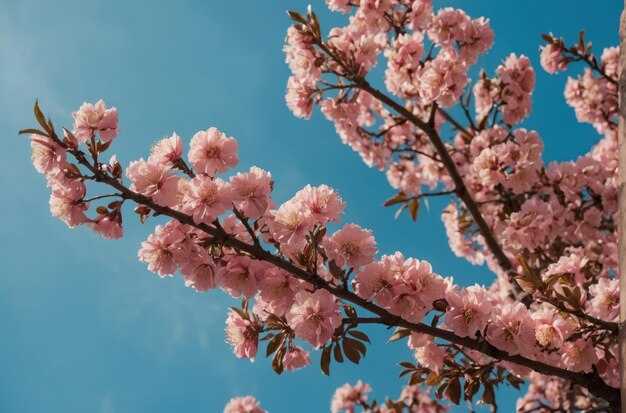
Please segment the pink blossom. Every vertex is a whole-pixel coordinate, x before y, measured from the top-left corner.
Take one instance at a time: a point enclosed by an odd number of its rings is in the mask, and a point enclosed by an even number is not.
[[[343,13],[347,13],[351,10],[350,1],[351,0],[326,0],[329,9],[333,11],[339,11]]]
[[[139,260],[148,263],[148,270],[157,274],[162,277],[167,275],[171,276],[175,273],[177,266],[176,262],[174,258],[174,254],[180,243],[185,239],[185,235],[173,221],[164,226],[157,225],[154,233],[149,235],[148,239],[142,243],[142,248],[138,251]]]
[[[174,260],[179,266],[180,273],[185,277],[185,286],[191,287],[200,292],[206,291],[215,288],[215,275],[221,268],[217,267],[212,257],[204,247],[198,244],[199,240],[194,240],[188,239],[178,244],[178,248],[173,250]],[[186,225],[181,227],[187,229]],[[189,228],[192,233],[194,231]]]
[[[604,320],[611,321],[618,321],[620,307],[619,280],[615,279],[601,278],[596,285],[595,283],[589,287],[589,291],[594,298],[589,302],[590,306],[589,314],[591,315]]]
[[[416,348],[414,355],[419,364],[435,372],[439,372],[439,370],[443,367],[445,355],[445,351],[439,346],[430,340],[429,342],[422,346]]]
[[[216,276],[215,280],[216,284],[232,296],[236,298],[242,295],[247,298],[251,298],[257,293],[258,289],[257,283],[259,278],[264,272],[266,268],[264,263],[251,259],[247,256],[236,256],[230,259],[224,270],[219,272]]]
[[[230,184],[225,182],[220,178],[213,179],[205,175],[196,175],[189,183],[183,199],[183,210],[193,216],[194,222],[199,223],[211,224],[215,219],[228,210],[232,208],[233,193]]]
[[[310,36],[299,31],[295,27],[291,26],[288,30],[286,40],[287,44],[283,48],[286,58],[286,62],[289,66],[294,76],[302,82],[309,82],[313,84],[321,78],[321,71],[319,65],[319,61],[320,57],[313,46],[311,45]]]
[[[269,223],[270,232],[274,239],[280,243],[292,249],[301,249],[306,243],[305,235],[314,228],[314,218],[308,210],[304,210],[296,200],[292,200],[281,205],[279,209],[270,212],[273,218]]]
[[[302,190],[298,191],[294,197],[301,203],[302,207],[308,209],[317,223],[321,224],[325,224],[329,222],[340,222],[339,214],[342,214],[345,208],[345,204],[341,199],[335,190],[325,185],[321,185],[317,187],[313,187],[307,184]]]
[[[212,127],[205,131],[200,131],[195,134],[190,142],[190,148],[188,156],[189,161],[193,164],[194,169],[199,173],[204,173],[210,176],[220,173],[224,173],[230,168],[237,166],[239,160],[237,152],[238,146],[237,141],[233,138],[228,137],[216,128]]]
[[[473,92],[475,99],[476,119],[481,120],[487,116],[491,110],[494,104],[494,99],[500,91],[497,85],[487,79],[482,79],[476,83],[473,88]]]
[[[601,58],[602,67],[606,75],[611,77],[617,80],[618,74],[619,60],[620,48],[616,46],[617,47],[609,47],[604,49],[602,53]]]
[[[262,276],[258,277],[259,297],[265,301],[265,309],[276,316],[282,316],[290,308],[294,301],[295,294],[302,286],[302,282],[283,270],[276,267],[269,267]],[[261,314],[261,318],[265,318],[268,314]]]
[[[201,292],[207,291],[216,288],[215,281],[216,268],[212,260],[208,262],[196,265],[192,268],[185,269],[181,268],[181,272],[185,277],[185,286],[194,288],[196,291]]]
[[[65,149],[51,139],[45,136],[34,134],[30,136],[32,153],[31,160],[36,170],[47,178],[50,179],[62,173],[63,168],[67,166]]]
[[[170,172],[170,168],[163,164],[158,164],[154,162],[147,162],[142,159],[131,162],[126,170],[126,174],[132,183],[130,187],[131,190],[152,198],[159,205],[170,207],[174,206],[178,203],[177,199],[178,191],[178,177],[174,174]]]
[[[94,231],[99,234],[103,237],[107,239],[120,239],[123,235],[123,229],[121,225],[121,214],[118,213],[114,214],[100,214],[94,222],[88,224],[92,229]]]
[[[301,348],[297,346],[293,346],[283,357],[283,365],[286,371],[293,371],[298,370],[307,366],[311,364],[310,357],[309,358],[310,353],[309,351],[305,351]]]
[[[592,365],[596,363],[598,359],[592,343],[583,339],[579,339],[573,342],[567,342],[563,344],[562,361],[563,366],[572,372],[583,372],[587,373],[592,371]]]
[[[439,10],[437,14],[433,19],[430,27],[427,32],[433,42],[439,45],[447,45],[457,40],[462,40],[464,37],[464,29],[465,25],[470,19],[464,11],[447,7]]]
[[[469,64],[473,64],[476,63],[478,55],[484,54],[493,46],[494,38],[494,34],[489,25],[489,20],[482,17],[468,21],[465,25],[463,38],[460,47],[460,52],[461,58]]]
[[[420,295],[420,284],[414,285],[407,283],[401,283],[394,288],[395,297],[391,305],[390,312],[403,318],[408,321],[415,323],[421,322],[426,313],[431,309],[425,306]]]
[[[335,260],[336,264],[340,267],[347,265],[357,269],[372,262],[377,251],[374,238],[369,230],[365,230],[354,224],[346,224],[343,228],[336,232],[329,238],[324,239],[323,244],[329,259],[330,260]]]
[[[273,185],[271,174],[257,167],[251,167],[250,173],[239,173],[231,177],[230,181],[233,191],[233,201],[236,207],[248,218],[257,219],[263,215],[269,209],[271,201],[270,196]]]
[[[416,32],[423,29],[428,26],[429,26],[433,18],[433,9],[432,0],[415,0],[408,2],[411,6],[409,14],[407,12],[408,26]]]
[[[559,71],[565,70],[567,68],[567,64],[565,61],[561,61],[562,52],[560,48],[554,44],[548,44],[540,48],[541,52],[540,59],[541,65],[546,72],[551,74],[555,74]]]
[[[505,122],[512,125],[517,123],[526,117],[530,114],[532,101],[531,97],[535,86],[535,73],[528,58],[522,54],[519,58],[515,54],[511,54],[507,58],[504,63],[495,70],[505,85],[502,90],[502,97],[504,104],[501,108],[503,116]]]
[[[390,48],[385,51],[385,55],[388,60],[387,69],[385,73],[385,83],[389,91],[401,97],[406,97],[417,94],[417,80],[416,76],[420,66],[422,56],[424,52],[423,40],[423,36],[421,32],[415,32],[411,35],[407,34],[400,34],[393,42]]]
[[[307,81],[302,81],[293,76],[288,78],[287,91],[285,98],[288,107],[296,117],[301,118],[309,119],[312,113],[313,97],[317,90],[316,85]]]
[[[427,104],[435,101],[440,105],[446,108],[451,107],[460,97],[464,90],[465,86],[468,82],[467,73],[468,68],[464,61],[459,59],[458,53],[451,47],[446,47],[439,53],[435,59],[427,61],[421,71],[419,76],[420,94],[424,103]]]
[[[341,325],[342,319],[339,309],[339,305],[334,297],[327,290],[318,290],[312,293],[305,291],[299,291],[295,296],[295,301],[293,306],[285,315],[289,325],[294,331],[297,337],[311,344],[316,348],[320,348],[333,336],[335,329]]]
[[[73,113],[74,123],[74,133],[79,143],[84,143],[98,132],[101,141],[105,143],[110,141],[115,138],[118,132],[118,113],[115,107],[107,109],[103,100],[101,99],[94,105],[90,103],[83,103],[79,110]]]
[[[528,311],[524,304],[520,303],[514,304],[507,303],[494,308],[491,322],[487,330],[487,337],[489,342],[496,347],[507,352],[510,355],[520,354],[527,355],[532,355],[535,341],[534,322],[528,313]]]
[[[371,387],[360,380],[353,386],[347,383],[336,390],[332,398],[331,405],[331,413],[338,413],[342,411],[348,413],[354,413],[355,406],[362,403],[366,403],[368,398],[367,394],[371,392]]]
[[[394,288],[399,282],[394,276],[387,266],[380,262],[376,261],[366,265],[362,271],[358,271],[353,283],[356,294],[369,301],[374,300],[381,306],[385,308],[390,308],[394,299]]]
[[[227,404],[224,409],[224,413],[267,413],[267,411],[261,408],[259,403],[251,396],[242,397],[232,398]]]
[[[226,342],[232,346],[235,354],[238,358],[247,358],[254,362],[257,353],[258,343],[258,336],[259,332],[252,322],[244,318],[237,312],[231,309],[227,317],[225,330],[226,336]]]
[[[66,223],[71,229],[87,221],[87,218],[84,213],[88,208],[88,204],[82,201],[86,193],[86,188],[83,182],[78,180],[71,181],[59,181],[54,183],[52,187],[52,191],[49,202],[50,210],[52,214]]]
[[[182,139],[174,132],[171,137],[166,137],[154,143],[151,149],[151,153],[147,162],[166,165],[170,167],[174,167],[176,163],[181,160],[183,148]]]
[[[477,285],[466,288],[460,291],[452,291],[448,297],[448,301],[450,308],[446,313],[446,326],[456,334],[462,337],[475,337],[477,333],[482,334],[490,315],[492,305],[487,298],[486,290]]]
[[[561,316],[549,311],[540,311],[533,314],[533,318],[535,323],[535,341],[541,346],[547,349],[561,349],[565,339],[569,336],[569,329],[565,320]]]

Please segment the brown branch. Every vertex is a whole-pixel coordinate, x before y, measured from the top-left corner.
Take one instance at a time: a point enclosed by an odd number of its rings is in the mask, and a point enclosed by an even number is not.
[[[348,73],[344,77],[353,82],[355,87],[368,93],[403,116],[426,134],[435,148],[455,185],[457,195],[466,206],[485,241],[487,247],[492,253],[498,264],[505,273],[513,288],[513,296],[522,302],[528,307],[533,301],[532,297],[523,291],[515,279],[517,275],[509,259],[506,255],[483,217],[479,207],[473,199],[443,141],[436,130],[409,110],[369,84],[366,79],[353,70],[331,50],[324,43],[320,38],[314,38],[314,43]]]
[[[357,87],[371,95],[403,116],[420,129],[428,136],[439,155],[441,161],[448,171],[455,185],[457,195],[466,206],[485,241],[485,243],[495,258],[502,270],[506,272],[509,280],[515,291],[515,296],[528,306],[532,303],[532,299],[528,294],[524,293],[514,277],[518,275],[514,270],[510,261],[500,246],[493,233],[485,221],[479,208],[467,188],[455,164],[439,134],[425,122],[403,106],[383,93],[373,87],[364,79],[360,78],[357,83]]]
[[[125,198],[149,207],[158,214],[168,216],[184,224],[201,230],[223,244],[248,254],[256,259],[267,262],[320,289],[326,290],[338,298],[352,303],[380,317],[381,324],[402,327],[418,333],[427,334],[482,353],[494,359],[506,361],[528,367],[540,373],[566,379],[587,389],[596,396],[606,400],[618,411],[620,400],[619,390],[609,386],[595,373],[576,373],[517,355],[511,355],[482,340],[459,336],[452,332],[420,323],[410,322],[404,319],[342,287],[331,285],[321,278],[266,250],[260,245],[250,245],[229,234],[220,225],[212,226],[202,223],[196,223],[191,216],[167,207],[156,204],[152,199],[132,191],[111,176],[99,170],[96,164],[92,165],[81,151],[70,149],[53,133],[52,138],[75,157],[79,162],[93,173],[98,180],[118,190]]]

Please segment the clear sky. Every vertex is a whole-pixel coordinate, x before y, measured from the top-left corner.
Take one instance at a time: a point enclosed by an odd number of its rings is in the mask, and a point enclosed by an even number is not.
[[[123,240],[105,241],[84,228],[70,230],[49,215],[46,182],[30,166],[28,141],[16,135],[18,129],[35,126],[31,108],[36,97],[57,125],[71,126],[71,113],[84,101],[103,100],[119,108],[121,132],[112,149],[124,164],[148,154],[150,143],[176,130],[187,142],[195,132],[214,125],[240,141],[240,169],[256,165],[271,171],[276,183],[274,197],[281,203],[306,184],[327,184],[337,189],[348,204],[346,219],[374,230],[382,254],[401,250],[407,255],[429,260],[440,275],[453,275],[461,285],[492,280],[487,269],[467,264],[450,253],[440,217],[441,202],[430,202],[430,212],[423,208],[417,224],[405,217],[394,221],[393,211],[380,206],[393,192],[382,173],[366,167],[357,155],[339,141],[332,125],[317,112],[309,122],[293,118],[283,102],[288,72],[281,49],[288,24],[285,9],[305,9],[306,3],[294,0],[188,1],[0,0],[0,129],[4,146],[0,154],[2,194],[0,200],[0,412],[219,412],[231,396],[253,394],[271,412],[325,412],[334,388],[360,377],[372,385],[375,397],[397,396],[401,386],[395,362],[412,358],[403,344],[385,344],[388,331],[367,328],[376,342],[361,365],[333,365],[331,378],[323,377],[316,365],[303,371],[277,377],[262,355],[254,364],[234,358],[223,336],[226,307],[238,304],[220,291],[199,294],[184,287],[181,277],[161,280],[136,260],[139,244],[159,221],[153,220],[142,226],[128,210]],[[597,138],[592,128],[579,124],[561,96],[566,77],[542,74],[538,61],[539,33],[551,31],[573,42],[584,27],[597,50],[616,44],[621,1],[481,1],[436,1],[437,5],[461,5],[472,17],[488,16],[497,37],[494,49],[480,62],[490,74],[509,52],[528,55],[538,72],[533,114],[524,126],[538,130],[546,144],[544,159],[572,159],[587,150]],[[312,4],[320,13],[323,27],[345,22],[342,15],[330,15],[319,0]],[[507,389],[497,393],[504,411],[511,411],[515,393]]]

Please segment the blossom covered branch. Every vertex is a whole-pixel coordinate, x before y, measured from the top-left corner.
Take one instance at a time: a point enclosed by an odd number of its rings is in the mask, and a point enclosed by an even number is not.
[[[148,263],[148,269],[162,276],[171,275],[180,270],[189,285],[200,291],[220,287],[234,297],[245,297],[243,308],[231,310],[227,320],[228,339],[238,356],[255,359],[260,333],[268,331],[268,354],[276,353],[272,366],[279,372],[300,368],[309,364],[309,352],[293,343],[299,339],[322,351],[322,368],[327,374],[331,347],[336,343],[350,360],[356,362],[364,355],[367,336],[353,329],[360,324],[356,308],[378,315],[381,324],[403,328],[397,335],[424,334],[432,337],[426,340],[412,336],[414,348],[428,348],[434,346],[433,338],[439,338],[498,360],[508,361],[582,385],[598,397],[610,400],[615,391],[590,369],[582,368],[575,371],[549,364],[540,346],[517,342],[531,336],[534,322],[524,306],[510,304],[500,313],[487,299],[487,291],[478,286],[462,289],[434,273],[427,262],[404,258],[400,253],[374,261],[375,243],[371,233],[353,224],[347,224],[331,236],[326,235],[326,223],[337,221],[345,206],[336,193],[328,187],[307,187],[277,209],[270,209],[274,204],[270,196],[273,185],[269,174],[254,166],[248,174],[235,174],[228,183],[216,175],[238,164],[236,141],[213,128],[194,136],[189,154],[193,169],[182,158],[182,141],[177,135],[158,141],[148,159],[132,162],[126,170],[131,186],[123,184],[122,168],[114,156],[108,164],[99,163],[98,158],[106,149],[100,139],[96,140],[97,123],[91,137],[85,141],[92,159],[79,149],[80,139],[67,129],[63,140],[59,139],[50,121],[46,121],[36,104],[35,113],[44,130],[31,136],[34,164],[47,178],[52,190],[51,211],[70,226],[86,224],[107,238],[122,236],[122,204],[129,199],[139,205],[136,209],[144,222],[149,212],[174,218],[164,226],[159,226],[142,246],[138,257]],[[103,183],[115,189],[121,200],[96,208],[98,219],[87,219],[86,180]],[[456,366],[456,354],[435,353],[421,362],[435,372],[442,369],[444,358]],[[442,313],[429,325],[420,322],[430,312]],[[85,104],[74,117],[91,110],[100,110]],[[67,162],[67,153],[76,158],[78,165]],[[174,173],[175,168],[181,170],[190,180]],[[249,299],[255,299],[252,311],[247,310]],[[277,253],[270,252],[263,245],[272,245]],[[524,325],[509,322],[520,317]],[[345,323],[341,313],[342,307],[349,322]],[[234,213],[219,221],[228,210]],[[82,174],[80,167],[85,168],[91,175]],[[446,322],[436,325],[443,314]]]
[[[616,236],[616,48],[606,49],[598,61],[582,37],[574,48],[550,35],[540,55],[544,68],[552,74],[578,61],[587,65],[583,76],[567,82],[565,96],[580,121],[591,123],[602,137],[587,154],[572,162],[543,164],[540,134],[515,126],[530,114],[535,74],[526,56],[508,55],[491,79],[483,71],[472,87],[467,72],[493,44],[493,33],[486,18],[473,19],[461,10],[446,7],[436,12],[428,0],[327,0],[330,9],[351,14],[348,25],[331,29],[324,37],[316,14],[289,13],[297,23],[289,29],[285,51],[292,75],[288,82],[287,103],[296,116],[309,117],[315,103],[334,124],[342,140],[360,154],[367,164],[386,171],[390,184],[399,192],[384,205],[398,205],[416,219],[422,197],[456,195],[442,215],[453,252],[477,265],[486,262],[495,275],[494,285],[461,287],[451,278],[436,274],[428,262],[396,253],[379,257],[373,233],[353,223],[340,223],[345,204],[333,188],[308,185],[279,206],[272,198],[274,183],[270,173],[253,165],[247,172],[232,173],[239,163],[238,142],[214,127],[194,134],[185,157],[182,138],[175,133],[153,144],[150,155],[122,167],[114,154],[107,163],[101,160],[119,133],[117,108],[85,103],[74,115],[73,130],[64,129],[62,139],[36,103],[34,112],[40,128],[20,131],[30,135],[33,166],[48,179],[51,212],[71,228],[84,225],[110,240],[123,236],[123,217],[129,201],[142,223],[154,216],[169,217],[142,243],[138,258],[160,277],[182,274],[186,285],[200,292],[218,288],[243,302],[228,311],[225,337],[237,357],[255,360],[260,343],[267,342],[265,353],[277,374],[307,367],[317,351],[323,373],[330,374],[331,361],[360,363],[370,339],[358,326],[374,324],[396,328],[389,341],[404,340],[416,359],[400,363],[409,382],[398,400],[368,401],[369,385],[360,382],[337,389],[331,407],[332,412],[362,410],[375,412],[446,411],[441,399],[473,401],[482,388],[481,401],[495,406],[495,387],[506,384],[518,387],[527,379],[531,382],[527,395],[518,401],[518,411],[593,409],[619,410],[617,339],[619,301]],[[252,397],[233,399],[225,408],[228,413],[265,412]],[[373,87],[366,75],[386,58],[385,89]],[[100,194],[96,183],[107,187]]]

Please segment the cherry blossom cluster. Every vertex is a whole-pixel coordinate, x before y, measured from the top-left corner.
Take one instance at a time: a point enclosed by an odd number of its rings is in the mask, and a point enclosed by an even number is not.
[[[366,354],[369,337],[358,328],[367,323],[397,327],[389,341],[405,339],[414,361],[400,363],[410,381],[400,398],[380,405],[367,401],[368,384],[340,387],[333,398],[331,411],[445,411],[431,396],[459,403],[461,397],[470,402],[482,387],[481,402],[495,405],[494,388],[504,382],[517,387],[526,379],[536,381],[518,404],[519,412],[547,406],[564,409],[606,406],[619,380],[617,333],[619,306],[616,227],[617,223],[617,48],[608,48],[597,61],[583,38],[572,48],[550,35],[541,53],[541,63],[550,74],[566,69],[579,60],[588,66],[581,78],[568,80],[564,95],[580,121],[592,124],[602,137],[588,153],[571,162],[543,162],[540,134],[517,125],[530,114],[536,75],[527,56],[508,55],[490,79],[483,71],[473,86],[467,72],[494,43],[489,21],[452,8],[434,9],[430,0],[328,0],[329,9],[350,14],[348,26],[332,28],[324,38],[318,18],[310,9],[306,16],[289,12],[296,24],[289,29],[284,49],[292,75],[288,81],[287,104],[296,116],[309,118],[316,103],[334,125],[342,141],[358,152],[366,164],[384,170],[396,194],[385,205],[398,205],[416,219],[422,197],[456,195],[441,214],[452,251],[475,264],[486,263],[495,275],[493,285],[464,287],[434,272],[429,262],[397,253],[380,256],[372,231],[340,219],[346,206],[337,192],[326,185],[306,186],[282,204],[274,201],[272,174],[256,166],[239,171],[238,141],[215,128],[199,131],[190,139],[188,149],[176,133],[155,142],[147,156],[122,167],[114,154],[107,163],[100,160],[118,134],[118,113],[101,101],[94,105],[85,102],[74,114],[73,131],[65,129],[61,139],[36,104],[35,116],[42,129],[29,129],[34,167],[45,176],[51,190],[50,211],[72,228],[84,224],[106,238],[121,238],[123,206],[132,201],[141,222],[160,215],[171,219],[160,223],[142,244],[137,257],[161,278],[181,274],[186,285],[200,292],[219,288],[242,303],[229,309],[224,333],[236,357],[256,360],[262,342],[277,374],[310,366],[312,354],[319,353],[322,371],[329,375],[331,360],[358,362]],[[232,399],[224,412],[265,412],[252,397]],[[385,57],[384,92],[373,87],[366,77]],[[96,206],[94,219],[86,215],[92,203],[108,198],[106,205]],[[86,196],[100,183],[114,191]],[[464,117],[459,121],[445,110],[456,105]]]
[[[368,385],[360,380],[353,385],[347,383],[336,390],[332,397],[330,409],[331,413],[354,413],[358,411],[376,413],[392,413],[413,412],[436,413],[446,413],[450,408],[443,405],[432,399],[424,388],[418,385],[409,385],[404,387],[399,397],[394,400],[388,399],[381,403],[368,400],[368,395],[373,389]],[[252,396],[232,398],[226,405],[223,413],[267,413]]]
[[[75,165],[68,162],[66,149],[44,132],[36,131],[41,133],[35,133],[30,136],[32,152],[31,160],[37,171],[46,177],[51,193],[49,205],[52,215],[62,220],[71,228],[84,224],[106,238],[120,238],[122,234],[121,202],[112,202],[108,207],[100,207],[95,211],[98,215],[94,218],[88,218],[85,213],[89,208],[89,202],[86,197],[85,177],[81,175]],[[64,144],[71,148],[77,148],[79,144],[87,144],[92,153],[106,148],[116,136],[118,131],[118,114],[116,108],[107,108],[104,102],[101,100],[95,104],[85,103],[73,114],[74,120],[74,132],[65,130]],[[113,158],[108,166],[113,174],[119,174],[119,163]]]
[[[564,97],[581,122],[591,123],[602,136],[588,153],[571,162],[543,162],[543,143],[538,133],[516,126],[530,114],[536,75],[527,56],[510,54],[489,78],[483,70],[473,86],[466,73],[490,47],[494,39],[486,19],[471,19],[463,11],[450,8],[434,10],[431,1],[326,1],[331,10],[350,14],[348,26],[329,29],[324,37],[317,17],[310,9],[306,16],[291,12],[295,24],[289,29],[284,50],[292,75],[288,83],[286,103],[296,116],[309,118],[316,103],[326,118],[333,122],[341,140],[358,153],[367,165],[385,170],[391,186],[399,192],[384,205],[398,205],[416,217],[420,198],[469,193],[469,197],[452,200],[441,214],[453,252],[475,264],[487,263],[497,277],[488,290],[477,286],[457,291],[451,281],[437,276],[431,290],[423,292],[420,282],[406,283],[406,274],[418,272],[419,264],[407,264],[408,271],[390,270],[390,256],[366,266],[354,279],[356,293],[405,320],[418,321],[445,301],[445,318],[440,326],[461,335],[485,338],[498,349],[573,371],[597,372],[610,387],[618,384],[617,329],[619,302],[616,232],[617,214],[617,72],[619,48],[607,48],[597,60],[583,34],[573,48],[551,35],[543,35],[548,44],[541,49],[541,64],[550,74],[565,70],[576,61],[587,65],[582,76],[568,79]],[[438,372],[456,350],[431,339],[412,345],[419,365]],[[385,90],[378,90],[366,79],[374,64],[384,62],[386,58]],[[520,287],[528,295],[524,305],[511,300],[511,291]],[[487,241],[484,230],[496,235],[501,255]],[[445,110],[455,104],[464,116],[458,120]],[[575,391],[595,406],[593,397],[577,387]],[[433,140],[438,140],[453,162],[448,162]],[[481,214],[486,226],[479,226],[472,208]],[[513,367],[518,377],[528,377],[528,373]],[[463,177],[460,188],[452,171]],[[565,389],[562,379],[551,379]],[[539,399],[539,386],[531,398]]]

